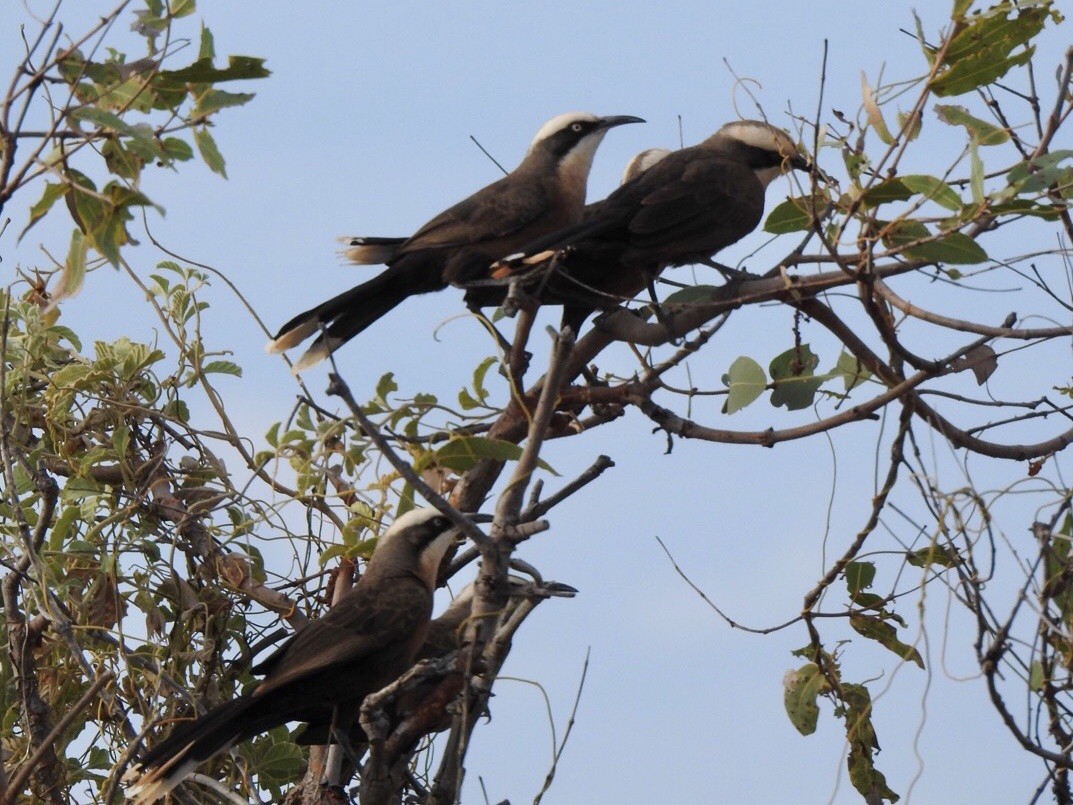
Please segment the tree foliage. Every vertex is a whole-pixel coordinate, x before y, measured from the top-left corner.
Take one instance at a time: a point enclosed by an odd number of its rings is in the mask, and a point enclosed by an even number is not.
[[[798,119],[804,143],[820,166],[792,197],[773,205],[763,229],[786,244],[785,257],[720,285],[692,284],[649,304],[627,300],[578,339],[559,333],[547,365],[504,379],[498,358],[479,359],[452,400],[400,388],[391,374],[354,397],[342,376],[332,380],[339,413],[310,392],[262,437],[240,431],[214,381],[242,369],[202,335],[205,287],[221,277],[172,257],[146,268],[146,250],[133,250],[132,222],[156,204],[139,189],[145,171],[180,168],[196,154],[221,177],[226,164],[210,132],[254,94],[222,89],[269,76],[260,59],[233,55],[221,66],[210,30],[186,31],[194,0],[123,2],[77,40],[61,40],[56,13],[29,33],[0,113],[0,204],[25,203],[31,228],[46,216],[71,216],[65,258],[14,278],[3,294],[0,549],[7,662],[0,665],[5,771],[10,799],[118,801],[119,778],[144,736],[232,697],[252,682],[251,657],[327,607],[371,550],[382,521],[424,499],[473,513],[496,490],[495,522],[443,570],[444,581],[478,556],[482,561],[468,647],[439,669],[415,671],[416,682],[438,674],[461,690],[448,735],[434,743],[432,722],[405,718],[382,727],[362,779],[362,802],[390,801],[401,788],[420,802],[451,803],[462,782],[466,748],[516,631],[542,594],[538,571],[530,599],[509,599],[505,579],[520,546],[547,526],[541,518],[564,497],[584,490],[611,463],[602,457],[579,479],[559,480],[539,452],[546,441],[619,426],[626,409],[639,411],[672,448],[677,438],[763,446],[845,430],[882,418],[889,428],[873,445],[885,455],[868,518],[841,545],[791,623],[806,640],[784,681],[789,720],[805,736],[829,713],[845,730],[849,779],[867,803],[898,800],[878,764],[872,683],[852,677],[845,660],[864,643],[911,667],[925,666],[908,628],[915,592],[942,587],[973,615],[977,634],[955,636],[975,650],[989,701],[1017,744],[1045,764],[1057,802],[1071,802],[1073,622],[1071,492],[1050,468],[1070,442],[1071,382],[1061,375],[1045,391],[1008,381],[1028,361],[1048,362],[1068,341],[1073,150],[1061,149],[1073,105],[1073,50],[1058,67],[1055,80],[1037,83],[1033,42],[1046,27],[1065,24],[1052,0],[984,3],[955,0],[943,31],[916,30],[921,60],[875,82],[864,76],[857,114],[821,107],[815,119]],[[301,750],[280,727],[202,769],[216,790],[316,802],[323,752]],[[140,288],[162,325],[164,346],[142,333],[89,345],[62,323],[61,310],[102,265],[116,267]],[[725,322],[755,315],[765,303],[784,311],[791,339],[776,355],[717,356],[725,370],[712,388],[694,385],[689,362],[714,354]],[[1020,462],[1022,476],[1003,488],[946,487],[929,473],[920,446],[929,431],[965,461]],[[982,291],[1016,284],[1018,311],[993,321],[980,316]],[[1038,521],[1000,524],[1008,499],[1026,486],[1038,501]],[[107,44],[117,21],[132,21],[147,54],[133,60]],[[1000,554],[1003,532],[1031,529],[1035,553]],[[775,425],[761,430],[734,426],[767,403]],[[897,520],[895,500],[913,495],[925,516]],[[1023,254],[997,253],[998,233],[1015,233]],[[199,43],[192,59],[174,44],[187,35]],[[989,583],[998,575],[1015,578],[1015,595]],[[560,489],[543,500],[538,469]],[[1032,704],[1021,717],[1007,704],[1013,695]],[[215,420],[194,421],[194,398]],[[633,362],[622,367],[620,342]]]

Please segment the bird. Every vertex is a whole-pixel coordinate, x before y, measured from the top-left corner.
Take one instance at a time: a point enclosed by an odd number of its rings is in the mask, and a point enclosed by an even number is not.
[[[335,732],[343,744],[365,696],[386,686],[409,668],[427,634],[439,565],[459,532],[436,508],[422,508],[404,513],[382,534],[360,580],[322,617],[309,623],[256,668],[266,678],[252,690],[175,729],[171,735],[142,754],[125,776],[127,798],[137,803],[151,803],[167,794],[200,764],[219,753],[262,732],[293,720],[332,719],[343,728]]]
[[[464,628],[471,615],[476,589],[473,581],[462,588],[443,612],[429,623],[424,642],[414,657],[415,663],[425,660],[441,660],[462,647]],[[570,598],[577,594],[577,588],[557,582],[534,582],[510,574],[507,580],[512,602],[500,617],[505,620],[507,613],[513,612],[517,601],[525,599]],[[421,707],[442,682],[442,678],[432,677],[406,691],[395,704],[390,715],[393,722]],[[331,739],[329,718],[311,719],[295,738],[298,745],[323,745]],[[349,740],[360,756],[366,739],[359,723],[355,721],[350,727]],[[437,714],[440,718],[427,722],[428,733],[445,731],[451,725],[451,714],[445,711]]]
[[[572,112],[553,117],[539,129],[521,163],[512,172],[436,216],[401,244],[382,242],[395,240],[373,238],[350,249],[355,261],[384,260],[388,268],[375,277],[296,316],[282,326],[267,347],[269,352],[284,352],[317,332],[321,333],[292,369],[296,374],[316,364],[410,296],[437,291],[487,276],[490,264],[535,239],[580,221],[585,201],[587,179],[597,147],[612,127],[645,121],[638,117],[623,115],[601,117],[585,112]],[[467,305],[479,307],[497,303],[505,294],[503,287],[467,295]]]
[[[664,268],[707,261],[712,255],[753,231],[762,219],[766,187],[777,177],[793,169],[808,170],[812,167],[786,131],[761,121],[745,120],[728,123],[698,145],[667,153],[621,185],[593,209],[583,221],[537,239],[519,251],[495,262],[491,272],[494,280],[520,282],[525,291],[541,303],[564,305],[562,324],[575,332],[594,309],[606,310],[638,295]]]
[[[406,242],[407,238],[395,236],[345,236],[338,239],[347,247],[340,251],[346,261],[355,265],[371,265],[386,264],[393,258],[401,245]],[[638,153],[628,161],[620,183],[625,183],[670,153],[670,148],[649,148]],[[595,202],[584,206],[583,219],[591,216],[599,207],[602,202]]]

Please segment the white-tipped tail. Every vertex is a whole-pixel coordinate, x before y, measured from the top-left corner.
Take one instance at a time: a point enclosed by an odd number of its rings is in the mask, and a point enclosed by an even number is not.
[[[350,263],[360,265],[377,265],[384,264],[394,257],[402,240],[380,239],[357,237],[341,237],[340,242],[346,246],[339,253]]]
[[[282,334],[275,339],[268,342],[265,347],[266,352],[272,354],[284,352],[294,347],[319,330],[320,324],[318,320],[314,318]]]
[[[124,775],[122,781],[127,787],[125,791],[126,799],[136,805],[151,805],[164,797],[195,769],[199,762],[193,758],[182,758],[189,746],[166,764],[146,771],[139,765],[132,766]]]
[[[296,375],[316,365],[326,359],[332,351],[343,342],[338,339],[334,339],[328,338],[320,343],[316,344],[306,351],[295,363],[292,368],[292,374]]]

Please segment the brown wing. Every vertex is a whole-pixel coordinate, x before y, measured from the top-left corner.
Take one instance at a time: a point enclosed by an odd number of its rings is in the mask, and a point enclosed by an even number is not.
[[[484,188],[438,215],[423,226],[401,246],[396,256],[427,248],[449,248],[474,245],[507,237],[531,225],[547,212],[551,205],[551,196],[549,186],[537,177],[523,176],[512,174]]]
[[[764,190],[752,171],[740,164],[720,159],[699,158],[684,166],[679,176],[644,196],[628,223],[630,251],[635,259],[648,253],[661,255],[665,263],[698,255],[709,255],[740,239],[758,226],[763,212]],[[656,171],[658,164],[649,170]]]
[[[312,677],[331,667],[357,663],[386,649],[411,640],[416,631],[423,628],[431,614],[432,598],[426,587],[416,579],[393,579],[380,584],[357,587],[332,607],[326,615],[310,623],[299,632],[262,666],[269,674],[253,694],[260,696],[280,688],[289,683]]]

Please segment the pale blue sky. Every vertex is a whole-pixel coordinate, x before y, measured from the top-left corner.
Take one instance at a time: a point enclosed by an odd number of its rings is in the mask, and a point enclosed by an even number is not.
[[[913,29],[912,4],[757,0],[750,3],[660,2],[275,3],[202,0],[198,12],[215,33],[217,52],[264,56],[274,76],[248,87],[258,95],[251,105],[222,114],[214,134],[227,160],[228,182],[195,165],[150,177],[145,189],[168,213],[151,222],[154,234],[177,253],[216,266],[240,287],[270,328],[376,270],[339,266],[334,238],[347,234],[402,235],[500,174],[468,138],[473,134],[504,166],[514,166],[542,121],[565,110],[640,115],[649,123],[611,131],[598,153],[590,184],[590,200],[613,189],[628,158],[642,148],[678,145],[680,115],[686,144],[694,143],[728,120],[757,113],[723,62],[748,79],[771,122],[790,127],[787,110],[814,115],[824,39],[830,44],[825,108],[856,116],[861,75],[910,78],[922,71],[918,45],[898,28]],[[546,802],[860,803],[844,775],[844,730],[824,701],[817,735],[800,737],[782,706],[782,674],[801,663],[789,654],[808,640],[800,625],[766,637],[743,634],[717,619],[675,574],[653,537],[660,536],[693,579],[734,619],[759,628],[788,620],[825,567],[848,544],[867,516],[880,423],[865,423],[772,450],[677,442],[672,456],[646,420],[634,412],[615,424],[549,446],[544,456],[567,480],[605,452],[618,466],[552,514],[552,529],[521,552],[548,576],[580,588],[577,599],[544,604],[522,631],[505,674],[543,684],[561,736],[587,648],[593,653],[576,726]],[[1017,747],[989,707],[971,656],[971,624],[956,604],[949,607],[935,586],[927,598],[925,673],[858,639],[846,649],[844,672],[853,682],[874,679],[880,767],[906,803],[1028,802],[1044,770]],[[404,392],[433,391],[451,398],[492,346],[469,319],[434,328],[464,310],[458,292],[410,300],[338,353],[339,364],[359,398],[368,398],[380,373],[393,369]],[[531,802],[547,771],[551,747],[543,701],[535,687],[503,679],[471,752],[465,802],[481,802],[479,776],[491,801]],[[262,352],[264,334],[218,282],[205,329],[212,346],[231,348],[246,377],[221,383],[238,419],[255,438],[290,411],[297,389],[283,362]],[[151,313],[131,283],[105,268],[62,311],[84,338],[155,338]],[[789,312],[771,307],[739,314],[718,345],[692,365],[695,383],[713,388],[737,354],[753,354],[762,363],[791,344]],[[697,401],[695,417],[730,428],[783,427],[813,418],[759,404],[729,420],[719,416],[720,399]],[[52,220],[15,249],[10,233],[1,243],[5,267],[34,264],[37,244],[66,243],[68,224]],[[837,358],[837,346],[815,325],[806,332],[826,368]],[[950,3],[918,3],[926,31],[935,36]],[[986,482],[1000,487],[1023,475],[1023,466],[989,468]],[[762,269],[791,247],[786,239],[747,262]],[[731,264],[765,241],[758,233],[722,255]],[[1051,30],[1041,72],[1048,74],[1064,38]],[[600,366],[633,372],[630,354],[618,349]],[[941,150],[952,138],[932,116],[924,126]],[[939,440],[932,445],[952,487],[960,482]],[[1027,541],[1028,520],[1013,520],[1008,538]],[[769,209],[791,191],[783,180],[769,190]],[[835,151],[819,156],[825,170],[842,174]],[[314,392],[325,387],[323,368],[305,376]],[[13,8],[0,9],[0,30],[10,31]],[[138,251],[144,273],[162,256]],[[1018,303],[1003,298],[996,319]]]

